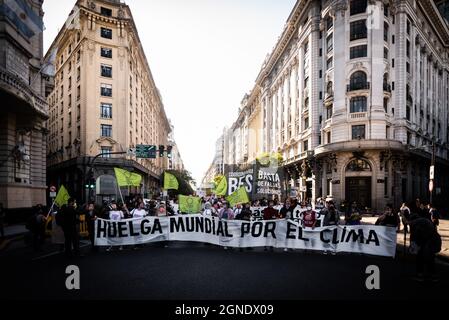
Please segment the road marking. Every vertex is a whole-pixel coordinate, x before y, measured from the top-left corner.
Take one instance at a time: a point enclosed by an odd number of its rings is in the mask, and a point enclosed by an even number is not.
[[[65,253],[60,251],[56,251],[42,256],[37,257],[32,259],[31,261],[35,261],[39,260],[52,256],[59,254]],[[80,245],[80,249],[86,247],[90,245],[90,244],[87,243],[87,244]]]

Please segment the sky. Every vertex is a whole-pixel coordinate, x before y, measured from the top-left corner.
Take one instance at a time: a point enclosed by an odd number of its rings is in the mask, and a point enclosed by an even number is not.
[[[239,107],[244,95],[252,89],[265,57],[273,48],[295,3],[295,0],[127,0],[126,4],[130,6],[147,59],[157,86],[161,93],[165,109],[174,126],[174,136],[185,166],[199,185],[214,157],[216,140],[220,137],[225,126],[230,126],[236,120]],[[44,51],[47,50],[66,20],[76,1],[72,0],[45,0],[43,8],[45,13]]]

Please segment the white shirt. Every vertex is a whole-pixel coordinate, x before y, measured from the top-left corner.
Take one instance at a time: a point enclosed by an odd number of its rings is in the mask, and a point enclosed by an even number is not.
[[[234,213],[235,215],[236,216],[241,213],[242,209],[241,208],[239,209],[235,209]]]
[[[124,218],[124,215],[122,211],[115,210],[117,211],[111,211],[109,212],[109,216],[110,220],[117,221],[119,221]]]
[[[133,218],[142,218],[146,216],[147,212],[143,209],[139,209],[135,208],[137,209],[132,210],[132,214]]]

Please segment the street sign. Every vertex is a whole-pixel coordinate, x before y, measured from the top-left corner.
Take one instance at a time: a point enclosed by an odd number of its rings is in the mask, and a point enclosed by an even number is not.
[[[50,192],[56,192],[56,187],[55,186],[51,186],[50,188]]]
[[[155,159],[156,157],[156,146],[154,145],[137,145],[135,151],[137,159],[138,158]]]
[[[436,166],[431,165],[433,166],[430,166],[430,178],[431,180],[435,179],[434,177],[435,169],[434,171],[435,167]]]
[[[429,182],[429,192],[433,192],[434,188],[434,182],[435,181],[431,180]]]
[[[56,192],[50,192],[50,198],[56,198],[57,194]]]

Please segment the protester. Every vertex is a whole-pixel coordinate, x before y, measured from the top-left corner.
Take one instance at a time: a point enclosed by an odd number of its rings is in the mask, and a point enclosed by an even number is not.
[[[131,213],[132,218],[136,218],[140,219],[144,218],[147,214],[146,210],[144,208],[144,204],[143,202],[139,202],[137,207],[132,210]]]
[[[303,213],[303,217],[302,222],[303,220],[303,226],[305,227],[314,229],[316,225],[317,222],[316,213],[312,208],[310,205],[306,208],[308,209]]]
[[[252,215],[252,213],[250,207],[250,203],[246,203],[239,213],[237,213],[235,219],[238,220],[251,221]]]
[[[391,204],[387,204],[387,205],[384,212],[377,220],[375,224],[378,225],[392,227],[396,228],[399,233],[400,227],[400,222],[399,215],[393,211],[392,206]]]
[[[0,203],[0,237],[1,237],[0,239],[3,240],[5,236],[4,231],[4,225],[5,215],[5,211],[3,207],[3,203]]]
[[[408,230],[408,226],[407,221],[409,220],[411,213],[410,209],[409,208],[406,204],[407,203],[402,203],[402,205],[400,209],[400,214],[403,226],[404,226],[404,231],[405,233],[409,232]]]
[[[219,219],[222,220],[233,220],[235,217],[234,213],[232,209],[228,207],[228,203],[226,202],[224,202],[222,203],[223,207],[219,212]],[[224,246],[224,250],[226,250],[229,248],[226,246]]]
[[[64,234],[61,223],[61,219],[58,218],[58,213],[59,215],[61,210],[59,209],[53,209],[51,213],[52,228],[51,239],[51,243],[59,245],[60,249],[60,252],[64,252],[65,246],[65,241]]]
[[[329,201],[327,202],[326,203],[326,207],[319,213],[324,214],[323,225],[324,226],[331,226],[338,225],[340,219],[339,214],[337,210],[333,201]]]
[[[274,201],[272,200],[271,199],[268,203],[268,207],[262,210],[264,220],[272,220],[277,218],[278,214],[278,210],[277,210],[273,208],[274,204]]]
[[[85,208],[84,215],[87,222],[89,237],[89,238],[91,242],[91,249],[93,252],[97,252],[99,248],[95,246],[95,221],[97,218],[97,212],[95,208],[95,203],[92,201],[90,201]]]
[[[65,254],[68,256],[72,256],[72,245],[75,256],[80,256],[79,241],[79,237],[77,225],[79,225],[79,216],[76,210],[76,202],[74,198],[71,198],[68,200],[68,204],[63,206],[61,212],[62,224],[62,228],[64,233],[65,241]]]
[[[238,203],[237,205],[236,203],[236,206],[234,210],[234,216],[236,217],[241,214],[242,210],[242,204]]]
[[[354,201],[351,206],[346,213],[345,218],[346,224],[349,225],[360,225],[362,218],[360,211],[358,208],[357,203]]]
[[[109,219],[113,221],[121,221],[123,218],[124,220],[124,215],[123,211],[118,208],[115,200],[113,200],[110,205],[109,211],[108,216],[109,214]],[[113,248],[113,246],[111,246],[107,248],[106,251],[111,251]],[[119,246],[119,251],[123,250],[123,246]]]
[[[283,206],[279,212],[277,216],[280,219],[293,219],[293,213],[294,207],[292,206],[292,202],[290,198],[287,198],[285,201]]]
[[[203,210],[203,215],[208,216],[218,216],[216,209],[212,206],[210,202],[206,202],[205,205],[204,212]]]
[[[435,256],[441,249],[441,238],[432,222],[428,219],[413,213],[408,221],[411,233],[410,238],[411,243],[410,248],[411,252],[416,254],[416,268],[417,274],[415,279],[419,281],[423,281],[428,278],[433,281],[438,281],[435,272]]]

